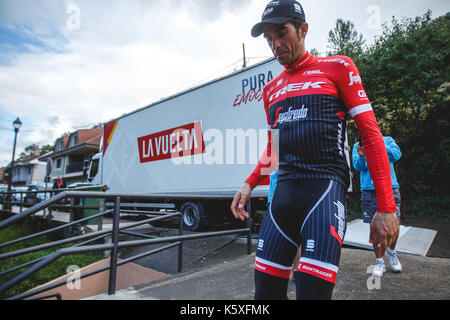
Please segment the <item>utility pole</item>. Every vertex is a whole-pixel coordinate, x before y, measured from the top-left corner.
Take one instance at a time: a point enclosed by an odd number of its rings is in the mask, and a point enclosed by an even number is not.
[[[247,66],[246,61],[245,44],[243,43],[242,43],[243,53],[243,68],[244,70]]]

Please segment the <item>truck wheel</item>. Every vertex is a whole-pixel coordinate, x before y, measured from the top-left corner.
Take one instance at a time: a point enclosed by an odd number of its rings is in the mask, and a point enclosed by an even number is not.
[[[202,225],[202,221],[204,216],[204,211],[203,206],[199,203],[190,202],[186,202],[181,206],[180,211],[182,213],[183,223],[183,229],[189,231],[199,231]]]

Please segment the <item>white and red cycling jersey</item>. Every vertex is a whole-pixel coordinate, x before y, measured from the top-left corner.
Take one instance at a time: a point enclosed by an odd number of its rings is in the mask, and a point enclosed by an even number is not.
[[[348,188],[349,182],[349,169],[344,151],[345,134],[348,114],[354,119],[358,128],[365,151],[368,166],[377,194],[379,212],[396,212],[392,189],[389,162],[383,139],[369,100],[364,89],[357,68],[351,59],[345,56],[316,57],[307,52],[300,60],[289,66],[277,77],[271,80],[264,88],[263,99],[268,123],[271,129],[279,129],[279,152],[278,156],[279,172],[279,181],[291,179],[325,179],[337,181]],[[270,135],[268,145],[256,168],[246,181],[253,187],[261,183],[268,173],[266,169],[275,165],[270,162],[272,151]]]

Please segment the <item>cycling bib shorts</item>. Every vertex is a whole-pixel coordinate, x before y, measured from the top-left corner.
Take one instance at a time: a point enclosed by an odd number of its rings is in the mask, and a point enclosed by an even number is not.
[[[256,253],[255,269],[276,277],[289,278],[293,262],[300,244],[302,252],[297,271],[307,273],[335,284],[343,238],[345,233],[346,221],[345,188],[339,183],[332,180],[290,180],[279,182],[276,188],[273,199],[261,227]]]

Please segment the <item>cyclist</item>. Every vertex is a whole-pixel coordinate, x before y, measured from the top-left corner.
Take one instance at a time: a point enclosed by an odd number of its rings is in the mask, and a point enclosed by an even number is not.
[[[399,226],[395,214],[395,204],[391,185],[389,163],[382,136],[356,67],[350,58],[343,56],[320,58],[311,55],[305,48],[305,39],[308,29],[303,8],[299,2],[292,0],[278,0],[267,3],[261,22],[252,27],[252,36],[264,35],[275,57],[286,69],[265,86],[263,94],[264,106],[271,131],[267,148],[254,171],[245,181],[233,199],[231,210],[237,219],[246,220],[250,215],[243,209],[254,188],[278,165],[278,182],[268,211],[261,227],[255,260],[255,299],[287,299],[287,288],[293,260],[297,252],[297,247],[302,247],[296,275],[297,299],[331,299],[339,263],[340,255],[346,224],[346,209],[345,194],[349,184],[349,168],[343,151],[347,114],[355,120],[364,144],[368,166],[373,180],[378,200],[377,211],[371,224],[370,240],[374,245],[375,250],[383,254],[396,236]],[[277,145],[273,137],[278,133],[279,154],[275,154],[272,145]]]

